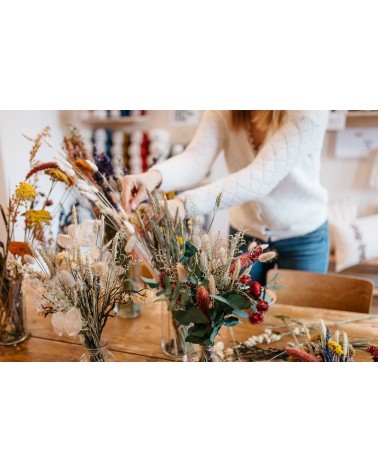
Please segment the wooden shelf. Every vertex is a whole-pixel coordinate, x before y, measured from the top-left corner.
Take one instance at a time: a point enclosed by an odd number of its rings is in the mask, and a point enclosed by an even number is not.
[[[81,120],[81,124],[87,126],[101,128],[105,128],[120,127],[136,125],[144,123],[148,121],[148,116],[144,115],[140,116],[128,116],[116,118],[105,118],[107,119],[90,118]]]
[[[370,111],[348,111],[347,116],[348,119],[353,118],[377,118],[378,116],[378,110],[374,110]]]

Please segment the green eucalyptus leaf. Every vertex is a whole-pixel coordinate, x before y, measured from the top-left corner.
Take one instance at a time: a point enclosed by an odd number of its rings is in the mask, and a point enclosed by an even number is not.
[[[228,300],[223,297],[222,297],[218,295],[212,294],[214,295],[210,295],[210,297],[219,301],[229,306],[231,306]]]
[[[220,326],[215,326],[213,329],[209,339],[211,344],[213,344],[214,341],[220,329]]]
[[[189,241],[185,241],[185,245],[184,256],[189,258],[193,256],[197,251],[197,250]]]
[[[156,291],[156,296],[158,296],[158,297],[164,294],[165,294],[165,290],[163,288],[161,291],[160,289],[157,293]]]
[[[238,294],[234,293],[227,297],[227,299],[230,305],[233,309],[241,309],[241,310],[250,308],[251,304],[251,302],[246,298]]]
[[[195,307],[191,307],[188,311],[189,317],[191,322],[195,324],[202,323],[206,323],[209,321],[206,315],[199,309]]]
[[[181,299],[181,305],[186,306],[189,300],[191,291],[190,288],[187,288],[184,293]]]
[[[166,292],[168,296],[171,296],[172,290],[172,288],[170,280],[168,276],[166,275],[164,275],[163,279],[163,283],[166,288]]]
[[[149,278],[148,278],[141,276],[140,278],[151,288],[155,288],[159,287],[159,283],[156,282],[156,280]]]
[[[231,327],[236,325],[240,323],[240,319],[235,316],[230,316],[226,318],[225,317],[224,324],[226,326]]]
[[[171,302],[168,309],[170,310],[174,310],[173,309],[176,304],[177,300],[180,293],[180,283],[178,280],[174,289],[171,300]]]
[[[234,309],[233,311],[233,315],[234,314],[240,318],[248,319],[248,315],[245,311],[241,310]]]
[[[185,326],[190,324],[190,321],[189,316],[187,311],[179,310],[177,311],[173,311],[172,313],[174,317],[180,324],[185,325]]]

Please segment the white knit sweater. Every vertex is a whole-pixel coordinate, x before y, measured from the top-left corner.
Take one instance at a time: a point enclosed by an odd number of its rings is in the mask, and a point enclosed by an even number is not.
[[[307,234],[321,225],[327,218],[327,192],[319,183],[320,163],[320,156],[328,119],[328,111],[289,111],[289,121],[277,131],[267,137],[259,152],[255,154],[244,129],[237,132],[231,128],[230,111],[206,111],[203,116],[201,123],[191,143],[183,153],[155,166],[162,174],[161,191],[183,191],[199,184],[207,175],[216,157],[223,150],[230,175],[217,181],[182,193],[189,215],[210,213],[214,208],[217,196],[222,193],[221,208],[230,208],[229,215],[231,225],[237,229],[244,229],[248,235],[267,241],[269,238],[273,241]]]

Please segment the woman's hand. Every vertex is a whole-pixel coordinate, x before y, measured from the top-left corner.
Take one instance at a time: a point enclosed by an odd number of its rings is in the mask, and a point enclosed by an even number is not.
[[[147,198],[147,190],[152,191],[161,185],[162,177],[160,172],[156,170],[152,170],[145,173],[126,176],[121,179],[122,193],[121,199],[123,208],[128,212],[135,210],[140,203]]]

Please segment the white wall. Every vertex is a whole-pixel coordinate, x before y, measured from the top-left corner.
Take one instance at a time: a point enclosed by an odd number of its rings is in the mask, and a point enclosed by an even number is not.
[[[60,147],[62,139],[62,129],[60,123],[60,116],[58,111],[0,111],[0,201],[2,205],[7,205],[10,190],[11,194],[17,184],[24,179],[29,169],[29,153],[32,146],[32,143],[23,137],[22,133],[31,137],[36,137],[39,132],[46,126],[50,126],[52,136],[51,141],[54,146]],[[51,156],[51,151],[47,146],[43,146],[38,155],[41,160],[45,160]],[[0,223],[0,237],[2,241],[4,237],[4,229],[2,223]]]

